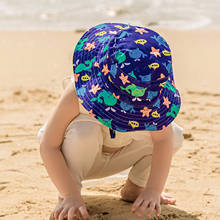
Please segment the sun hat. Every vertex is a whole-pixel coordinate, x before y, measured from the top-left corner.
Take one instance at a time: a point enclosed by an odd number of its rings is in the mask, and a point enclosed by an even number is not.
[[[119,23],[102,23],[88,29],[81,37],[74,49],[73,58],[73,70],[76,92],[80,102],[89,113],[104,125],[109,127],[112,139],[115,137],[115,131],[122,132],[127,132],[141,130],[161,130],[169,125],[176,117],[180,109],[181,103],[181,99],[180,94],[174,83],[171,52],[170,48],[164,38],[156,32],[148,28],[129,24]]]

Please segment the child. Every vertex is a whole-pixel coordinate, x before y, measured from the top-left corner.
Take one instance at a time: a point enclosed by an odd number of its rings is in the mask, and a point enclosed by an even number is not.
[[[140,216],[146,211],[146,216],[151,216],[154,210],[158,216],[161,211],[160,203],[174,204],[176,199],[163,191],[170,167],[172,157],[181,146],[183,141],[182,128],[174,122],[181,105],[181,100],[179,92],[175,86],[172,69],[171,51],[166,41],[156,32],[147,28],[120,23],[102,23],[91,28],[83,34],[75,48],[73,56],[73,67],[74,77],[67,85],[55,109],[47,122],[40,130],[38,134],[40,141],[40,153],[48,173],[59,192],[59,202],[50,217],[61,220],[65,218],[70,219],[82,216],[84,220],[90,218],[81,194],[82,180],[100,178],[118,173],[131,167],[125,184],[121,190],[120,195],[123,200],[133,202],[132,211]]]

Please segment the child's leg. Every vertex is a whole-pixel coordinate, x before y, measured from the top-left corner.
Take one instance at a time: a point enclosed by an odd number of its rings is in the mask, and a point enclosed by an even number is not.
[[[98,159],[88,173],[85,179],[97,178],[109,176],[115,174],[132,167],[129,172],[128,177],[133,183],[143,188],[146,184],[150,170],[151,161],[152,157],[153,144],[150,136],[146,135],[145,139],[139,140],[134,140],[128,145],[124,147],[118,151],[114,153],[108,153],[104,152],[97,154],[97,159]],[[183,138],[182,132],[182,128],[174,123],[172,123],[174,134],[174,143],[173,154],[175,154],[178,149],[182,146]],[[97,165],[101,163],[102,162],[102,169],[97,172]],[[106,158],[104,163],[98,158],[102,158],[100,157]]]
[[[76,178],[78,183],[78,187],[81,189],[82,186],[81,182],[91,168],[96,159],[97,154],[101,151],[103,142],[103,138],[101,128],[99,124],[89,121],[78,121],[74,123],[74,120],[68,127],[65,134],[63,143],[61,147],[61,151],[67,164],[70,169],[72,175]]]
[[[145,155],[132,166],[132,168],[129,173],[128,178],[135,184],[141,187],[145,187],[145,186],[147,182],[150,171],[150,166],[152,157],[153,145],[151,140],[147,140],[149,141],[149,145],[145,144],[144,145],[149,148],[150,154],[146,155]],[[182,131],[183,129],[174,122],[173,121],[172,126],[174,134],[173,157],[177,151],[182,147],[183,139],[184,139],[183,136]],[[142,143],[138,143],[139,146]]]

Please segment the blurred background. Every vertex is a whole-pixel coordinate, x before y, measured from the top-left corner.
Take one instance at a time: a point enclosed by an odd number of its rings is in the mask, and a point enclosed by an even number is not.
[[[86,28],[89,26],[104,22],[111,20],[113,22],[115,21],[129,23],[146,26],[151,25],[158,25],[161,27],[185,30],[208,27],[215,27],[219,28],[220,24],[220,7],[219,0],[152,0],[124,0],[120,1],[116,0],[107,1],[103,0],[95,0],[97,1],[86,0],[80,1],[66,0],[0,0],[0,29],[29,29],[41,29],[72,30]]]

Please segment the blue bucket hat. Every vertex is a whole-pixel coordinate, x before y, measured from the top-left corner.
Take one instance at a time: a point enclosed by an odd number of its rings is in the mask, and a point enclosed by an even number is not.
[[[75,47],[73,55],[73,70],[76,92],[80,102],[89,113],[99,121],[110,129],[110,134],[113,139],[115,135],[115,131],[124,132],[143,130],[160,130],[169,125],[177,115],[180,109],[181,104],[181,100],[179,92],[176,87],[174,81],[172,65],[171,51],[166,41],[156,32],[148,28],[121,23],[102,23],[90,28],[82,36]]]

